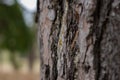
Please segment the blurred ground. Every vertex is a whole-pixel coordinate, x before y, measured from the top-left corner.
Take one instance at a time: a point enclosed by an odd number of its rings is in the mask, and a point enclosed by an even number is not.
[[[3,58],[1,62],[0,63],[0,80],[39,80],[40,78],[39,79],[40,74],[39,73],[40,69],[39,71],[40,66],[39,63],[40,65],[39,60],[40,59],[36,60],[35,61],[35,62],[33,66],[33,70],[31,71],[29,70],[28,61],[25,57],[25,59],[20,59],[20,61],[21,65],[19,70],[15,70],[11,64],[8,58],[7,51],[6,54],[5,52],[3,56],[2,54],[2,58]]]
[[[31,73],[27,73],[25,74],[17,72],[13,72],[15,73],[0,73],[0,80],[39,80],[39,74]]]
[[[5,65],[0,65],[0,80],[39,80],[40,79],[39,76],[40,76],[39,73],[39,66],[36,64],[33,70],[34,71],[28,71],[30,70],[26,67],[28,66],[23,66],[20,70],[16,71],[12,68],[13,67],[8,64],[3,64]]]

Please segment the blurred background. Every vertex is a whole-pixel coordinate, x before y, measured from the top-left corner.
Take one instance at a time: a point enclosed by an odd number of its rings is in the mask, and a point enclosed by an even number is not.
[[[36,34],[36,26],[34,22],[34,20],[36,9],[36,4],[37,0],[0,0],[0,80],[39,80],[39,69],[40,65],[39,58],[39,54],[37,45]]]

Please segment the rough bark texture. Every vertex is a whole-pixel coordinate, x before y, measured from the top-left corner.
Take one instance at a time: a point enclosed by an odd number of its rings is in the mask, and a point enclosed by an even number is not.
[[[38,11],[37,15],[39,15],[38,20],[38,35],[40,48],[41,70],[41,80],[120,80],[120,49],[120,1],[118,0],[38,0],[39,4],[38,5]]]

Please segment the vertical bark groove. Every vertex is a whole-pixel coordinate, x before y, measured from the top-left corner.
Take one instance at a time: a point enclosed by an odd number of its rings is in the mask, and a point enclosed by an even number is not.
[[[53,7],[56,13],[55,19],[52,24],[53,26],[51,28],[51,34],[50,35],[52,38],[51,51],[52,51],[51,55],[52,61],[53,62],[52,71],[51,80],[57,80],[58,76],[57,63],[58,65],[58,58],[57,49],[59,36],[61,27],[61,21],[62,19],[61,18],[63,13],[62,12],[62,6],[59,4],[63,4],[63,2],[64,1],[60,0],[58,3],[57,0],[55,1],[57,2],[53,2],[56,0],[52,0],[51,3],[55,3],[53,5]]]
[[[101,71],[101,59],[100,61],[101,55],[101,42],[103,38],[104,30],[105,32],[107,21],[108,23],[108,18],[110,14],[112,3],[114,1],[110,0],[106,0],[108,1],[102,0],[98,0],[98,4],[96,5],[99,7],[96,7],[96,10],[94,14],[94,18],[96,22],[95,21],[93,27],[96,29],[93,29],[93,33],[94,35],[95,33],[96,39],[94,46],[94,50],[93,48],[94,52],[94,68],[96,72],[95,75],[96,73],[95,80],[99,80]]]

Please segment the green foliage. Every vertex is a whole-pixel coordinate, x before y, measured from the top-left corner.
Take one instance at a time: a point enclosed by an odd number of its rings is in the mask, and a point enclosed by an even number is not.
[[[27,27],[24,21],[22,13],[20,8],[18,4],[16,3],[10,6],[0,3],[0,48],[3,49],[7,49],[11,51],[11,52],[13,51],[17,51],[23,53],[29,49],[31,47],[33,39],[33,34],[29,27]]]

